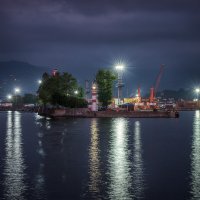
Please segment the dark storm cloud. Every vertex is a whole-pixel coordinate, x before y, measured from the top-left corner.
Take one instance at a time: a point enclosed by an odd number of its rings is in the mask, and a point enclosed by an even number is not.
[[[185,0],[156,0],[113,0],[76,0],[38,0],[32,1],[22,0],[2,0],[2,5],[11,8],[22,8],[22,7],[31,9],[30,8],[39,10],[52,11],[57,10],[67,12],[76,12],[90,15],[94,14],[95,15],[109,13],[114,11],[123,12],[131,12],[141,10],[139,11],[145,10],[158,11],[156,10],[163,11],[184,11],[191,12],[198,11],[199,4],[199,0],[191,0],[193,1]],[[51,8],[54,7],[54,9]]]
[[[102,0],[100,1],[96,0],[92,1],[90,0],[68,1],[63,0],[59,1],[64,7],[65,4],[67,8],[72,11],[79,12],[90,15],[95,15],[113,12],[120,12],[124,13],[125,12],[144,11],[148,10],[155,11],[190,11],[188,12],[198,11],[199,2],[197,0],[193,1],[175,0],[172,1],[168,0],[153,0],[149,1],[145,0],[124,0],[126,1],[118,0]]]
[[[0,42],[1,46],[0,51],[0,59],[17,59],[24,60],[41,65],[64,65],[73,66],[69,70],[77,69],[81,71],[83,66],[85,74],[90,65],[94,67],[94,71],[100,66],[110,65],[111,59],[120,55],[124,56],[131,60],[131,65],[142,66],[155,66],[163,62],[171,66],[171,72],[175,68],[184,68],[184,74],[188,67],[185,63],[193,63],[193,67],[200,64],[199,54],[200,50],[200,21],[199,2],[194,0],[192,1],[164,0],[160,1],[156,0],[147,1],[137,0],[126,0],[122,1],[116,0],[67,0],[36,0],[32,1],[24,0],[2,0],[0,10]]]

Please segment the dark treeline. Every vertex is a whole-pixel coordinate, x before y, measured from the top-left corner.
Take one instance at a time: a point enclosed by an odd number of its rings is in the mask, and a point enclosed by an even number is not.
[[[197,94],[194,89],[185,89],[181,88],[178,90],[164,90],[160,92],[158,92],[156,96],[158,97],[167,98],[174,98],[176,100],[194,100],[192,99],[197,98]]]

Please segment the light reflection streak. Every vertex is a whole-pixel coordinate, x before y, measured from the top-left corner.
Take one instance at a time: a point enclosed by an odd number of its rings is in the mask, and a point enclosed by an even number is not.
[[[40,200],[38,199],[46,199],[46,196],[44,188],[45,183],[44,174],[43,176],[44,172],[44,164],[42,163],[40,163],[38,174],[36,175],[35,190],[34,190],[36,194],[35,193],[36,199]]]
[[[134,147],[133,172],[133,184],[134,196],[136,199],[141,198],[143,197],[144,183],[144,171],[143,167],[142,152],[141,135],[140,121],[136,121],[134,125],[135,125],[134,132]]]
[[[97,199],[99,199],[100,191],[101,178],[100,165],[100,158],[99,139],[99,135],[98,122],[97,120],[99,119],[93,118],[91,122],[91,142],[89,152],[89,157],[90,161],[89,166],[89,174],[90,176],[89,189],[92,195]]]
[[[44,134],[42,132],[38,132],[38,147],[37,151],[40,157],[40,161],[38,170],[37,174],[35,178],[35,190],[34,188],[36,199],[46,199],[45,182],[44,171],[45,163],[44,165],[45,154],[43,145],[43,141],[42,141]],[[44,125],[43,120],[44,119],[37,114],[36,113],[35,118],[36,123],[41,129]],[[50,125],[48,121],[45,120],[45,129],[49,129]]]
[[[195,112],[194,120],[193,125],[193,142],[192,146],[191,163],[191,180],[192,178],[191,189],[192,199],[199,199],[200,197],[200,112],[199,110]]]
[[[6,153],[5,158],[5,166],[4,171],[5,179],[4,183],[5,189],[4,194],[6,199],[15,200],[19,200],[17,199],[23,200],[24,198],[24,193],[26,188],[25,181],[25,167],[22,149],[22,140],[21,119],[21,113],[17,112],[12,113],[14,112],[9,111],[7,115],[7,132],[5,144],[5,149]]]
[[[113,120],[111,134],[111,144],[108,161],[109,161],[109,172],[110,180],[109,195],[109,199],[132,199],[131,193],[130,193],[132,186],[130,169],[131,171],[131,164],[129,160],[129,154],[130,154],[128,150],[128,139],[127,137],[128,123],[127,119],[121,118],[117,118]]]

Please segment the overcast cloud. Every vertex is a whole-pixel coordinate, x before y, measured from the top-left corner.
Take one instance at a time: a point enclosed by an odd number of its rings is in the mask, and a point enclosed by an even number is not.
[[[36,0],[32,1],[24,0],[1,0],[0,15],[0,60],[8,60],[12,59],[26,61],[35,65],[54,67],[59,65],[62,70],[66,69],[82,79],[86,79],[94,75],[99,67],[112,68],[116,59],[123,58],[127,64],[127,83],[132,80],[131,84],[142,84],[147,85],[155,80],[155,72],[159,70],[159,65],[163,63],[166,64],[166,72],[161,82],[164,87],[177,88],[183,86],[194,84],[198,84],[200,71],[200,11],[200,5],[199,1],[169,0],[164,0],[160,1],[156,0],[146,1],[126,0],[122,1],[116,0],[59,0],[55,1],[51,0]],[[152,70],[152,74],[148,73]]]

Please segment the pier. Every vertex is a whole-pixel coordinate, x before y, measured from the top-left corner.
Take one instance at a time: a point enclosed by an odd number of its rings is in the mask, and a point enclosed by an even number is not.
[[[55,109],[43,111],[41,109],[38,113],[39,115],[52,118],[65,118],[70,117],[89,118],[94,118],[92,117],[99,118],[117,118],[121,117],[128,118],[178,118],[179,116],[179,112],[175,111],[128,111],[124,110],[116,111],[113,110],[99,111],[94,112],[87,109],[83,109],[76,108],[72,109]]]

